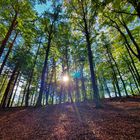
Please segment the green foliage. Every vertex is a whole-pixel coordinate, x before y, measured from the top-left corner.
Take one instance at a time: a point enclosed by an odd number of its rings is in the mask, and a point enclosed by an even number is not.
[[[19,86],[23,85],[22,92],[26,84],[24,83],[30,84],[29,88],[30,92],[29,97],[33,96],[37,96],[35,100],[36,102],[38,96],[41,80],[42,70],[46,56],[46,50],[48,49],[48,45],[50,42],[50,50],[48,54],[47,68],[45,74],[45,81],[44,85],[45,89],[44,94],[47,91],[50,83],[50,91],[48,92],[51,96],[48,103],[52,103],[52,95],[55,101],[53,102],[57,104],[62,92],[64,102],[69,100],[69,90],[65,83],[62,80],[62,76],[66,74],[70,75],[71,92],[73,99],[76,100],[76,88],[75,79],[78,79],[78,83],[81,100],[84,100],[84,96],[82,92],[82,79],[83,77],[86,90],[87,99],[93,99],[93,91],[91,87],[91,76],[89,70],[88,54],[86,42],[87,32],[89,35],[89,40],[93,54],[93,62],[101,98],[109,96],[107,94],[106,85],[108,86],[112,96],[115,96],[115,90],[113,86],[113,82],[117,90],[117,81],[123,96],[124,92],[124,88],[120,76],[122,76],[128,92],[130,94],[139,92],[139,77],[140,67],[138,57],[135,56],[134,53],[138,55],[138,50],[132,39],[133,37],[140,50],[140,42],[139,38],[140,34],[140,25],[138,15],[136,8],[137,5],[132,1],[128,0],[113,0],[115,1],[107,0],[99,0],[95,1],[89,0],[72,0],[56,1],[52,0],[48,1],[44,0],[0,0],[0,44],[7,33],[15,15],[17,13],[16,23],[7,43],[2,58],[0,58],[0,63],[2,63],[8,51],[9,44],[11,43],[16,32],[18,32],[18,35],[12,47],[12,49],[5,64],[2,74],[8,69],[12,72],[17,65],[20,72],[23,83]],[[39,3],[47,7],[40,16],[34,6]],[[2,90],[2,94],[1,99],[8,84],[9,78],[8,78]],[[126,29],[127,26],[130,31],[132,38]],[[111,61],[109,57],[109,52],[111,55]],[[129,49],[125,46],[129,45]],[[121,73],[119,75],[118,68]],[[32,75],[31,82],[30,80],[31,74]],[[116,76],[114,79],[114,72]]]

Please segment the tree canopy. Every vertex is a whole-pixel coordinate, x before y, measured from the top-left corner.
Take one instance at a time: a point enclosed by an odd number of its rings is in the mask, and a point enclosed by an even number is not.
[[[140,94],[140,43],[139,39],[140,33],[140,0],[131,0],[95,0],[97,1],[89,0],[48,0],[50,1],[42,0],[0,0],[0,81],[0,103],[2,108],[17,106],[38,106],[52,104],[58,104],[68,102],[78,102],[91,100],[94,101],[97,107],[101,107],[100,99],[107,98],[128,96],[134,96]],[[67,80],[63,80],[65,76]]]

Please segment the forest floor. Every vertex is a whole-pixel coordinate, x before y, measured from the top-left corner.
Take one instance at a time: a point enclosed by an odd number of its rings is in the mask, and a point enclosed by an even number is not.
[[[0,140],[86,140],[140,140],[140,96],[135,98],[123,99],[103,100],[104,107],[100,109],[95,109],[94,104],[91,102],[85,103],[87,102],[72,104],[67,103],[60,105],[55,105],[46,107],[36,108],[31,107],[29,108],[14,108],[0,111]]]

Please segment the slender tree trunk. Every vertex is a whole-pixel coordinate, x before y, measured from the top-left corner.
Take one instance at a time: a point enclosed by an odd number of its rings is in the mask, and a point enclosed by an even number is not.
[[[10,36],[13,30],[17,23],[17,21],[16,23],[18,13],[16,12],[12,22],[5,37],[3,41],[2,42],[1,46],[0,47],[0,57],[1,57],[5,47]]]
[[[33,98],[34,93],[33,95],[32,93],[31,97],[30,106],[32,106]]]
[[[4,59],[0,68],[0,76],[1,74],[3,69],[7,61],[9,55],[12,49],[14,43],[17,37],[18,33],[16,33],[16,34],[12,42],[13,43],[10,43],[8,51]]]
[[[23,104],[25,99],[27,87],[29,83],[28,84],[28,80],[24,88],[23,93],[21,104],[21,106],[25,105]]]
[[[63,89],[64,90],[62,82],[61,81],[60,90],[59,103],[60,104],[62,103],[62,99],[63,95],[62,97],[63,93]],[[62,63],[62,73],[64,73],[64,65]]]
[[[8,108],[10,106],[11,98],[15,87],[17,80],[19,76],[19,73],[21,72],[17,72],[17,76],[16,77],[11,91],[9,97],[7,105]]]
[[[79,82],[78,78],[75,79],[76,89],[76,102],[79,102],[80,101],[80,97],[79,86]]]
[[[52,68],[52,70],[50,80],[48,84],[48,87],[46,93],[46,105],[48,105],[48,101],[50,90],[51,84],[52,86],[52,81],[54,73],[54,68]]]
[[[109,18],[111,22],[115,23],[116,26],[112,26],[115,27],[122,36],[124,38],[125,42],[127,45],[129,49],[136,58],[140,61],[139,51],[137,55],[135,52],[131,47],[126,37],[126,36],[120,28],[118,24],[116,23],[118,22],[116,22],[109,17],[106,18]],[[120,20],[120,22],[121,22],[121,21]],[[137,49],[137,48],[136,47],[136,49]]]
[[[131,88],[131,93],[134,97],[135,94],[132,87],[132,84],[129,78],[130,90]]]
[[[108,55],[109,55],[110,59],[112,59],[118,72],[120,78],[122,83],[127,97],[128,97],[128,95],[127,91],[126,86],[123,79],[121,75],[121,73],[115,60],[108,47],[109,46],[106,46]]]
[[[131,32],[125,23],[123,19],[123,23],[122,24],[126,30],[131,40],[136,48],[139,60],[140,62],[140,48],[136,41],[135,40],[132,34],[131,33]]]
[[[55,88],[54,86],[52,90],[51,101],[52,106],[54,103],[54,98]]]
[[[135,64],[134,60],[128,48],[127,44],[125,45],[130,58],[135,72],[136,74],[135,73],[136,77],[136,78],[140,86],[140,76]]]
[[[3,75],[3,81],[1,83],[0,91],[0,95],[2,95],[2,92],[4,88],[4,84],[5,85],[8,78],[8,74],[7,73],[4,77]]]
[[[118,92],[120,98],[121,96],[121,94],[119,85],[116,73],[114,66],[111,59],[110,55],[107,53],[108,55],[110,65],[111,63],[111,67],[113,74],[112,72],[113,75],[113,79],[114,79]]]
[[[81,80],[82,92],[83,97],[84,101],[87,100],[86,90],[85,85],[85,81],[83,71],[84,64],[81,68]]]
[[[56,63],[53,64],[55,65],[54,68],[55,68],[54,71],[54,80],[55,78],[54,83],[52,87],[53,88],[52,91],[52,106],[54,103],[54,94],[56,91],[57,87],[57,83],[56,70]],[[54,59],[53,61],[55,62]]]
[[[106,91],[108,94],[109,98],[111,98],[111,95],[109,89],[107,85],[106,79],[103,77],[103,79]]]
[[[32,81],[34,73],[35,66],[37,61],[37,59],[39,52],[40,48],[40,44],[39,43],[39,47],[38,47],[34,61],[33,67],[30,74],[29,81],[27,89],[27,91],[25,99],[25,105],[27,108],[28,104],[29,96],[30,92],[30,88]]]
[[[42,105],[45,106],[45,96],[43,94],[42,99]]]
[[[135,84],[139,92],[139,88],[138,85],[139,84],[140,84],[137,78],[137,75],[135,69],[134,70],[133,65],[128,61],[130,60],[128,60],[124,57],[123,56],[123,60],[126,62],[128,69],[130,72],[133,78]],[[138,82],[138,84],[136,83]],[[137,80],[137,81],[136,82],[136,80]]]
[[[114,89],[115,97],[117,98],[118,97],[117,94],[116,87],[113,80],[112,79],[112,84]]]
[[[91,76],[92,87],[94,92],[94,100],[97,108],[101,106],[100,104],[99,97],[99,92],[98,88],[97,81],[95,73],[93,66],[93,54],[91,48],[90,35],[88,31],[88,28],[86,18],[84,14],[84,19],[83,17],[85,28],[85,34],[87,46],[88,57],[89,65]]]
[[[66,46],[65,55],[66,53],[66,62],[67,70],[68,76],[70,74],[69,71],[69,63],[68,50],[68,46]],[[68,87],[68,102],[70,100],[71,103],[73,103],[73,100],[71,92],[71,84],[69,80]]]
[[[62,102],[62,97],[63,89],[63,85],[61,83],[60,93],[59,100],[59,104],[63,103]]]
[[[37,98],[37,94],[36,92],[33,102],[33,106],[37,105],[36,104]],[[37,91],[37,90],[36,89],[36,91]]]
[[[135,78],[135,75],[133,71],[131,66],[128,66],[130,72],[131,72],[134,82],[139,93],[140,93],[140,91],[139,87]]]
[[[20,75],[18,80],[14,94],[12,98],[11,105],[10,104],[11,108],[13,105],[16,94],[16,93],[18,89],[21,78],[21,75]]]
[[[21,95],[22,90],[20,90],[20,93],[18,97],[17,106],[21,106],[20,99],[21,101],[21,97],[22,93]],[[23,89],[23,86],[22,87]],[[23,99],[23,98],[22,97],[22,99]]]
[[[103,81],[102,78],[98,77],[99,83],[100,96],[101,98],[105,98],[104,87]]]
[[[42,96],[42,95],[44,91],[44,88],[45,84],[44,86],[46,77],[46,72],[48,60],[49,53],[51,45],[51,39],[49,36],[48,43],[46,53],[44,64],[42,72],[41,81],[41,83],[40,90],[38,98],[36,105],[37,107],[41,106]]]
[[[15,79],[15,75],[18,69],[18,65],[16,65],[13,71],[9,81],[6,89],[2,100],[1,103],[1,107],[3,108],[7,107],[7,99],[9,95],[9,90],[10,92],[12,87],[12,83],[13,83]]]
[[[92,86],[94,93],[94,100],[97,108],[100,107],[99,94],[97,82],[95,73],[93,67],[93,59],[91,47],[89,36],[89,34],[87,31],[86,36],[87,45],[88,53],[88,58],[90,70],[91,76]]]
[[[123,79],[121,75],[121,73],[115,60],[111,53],[110,54],[110,55],[112,59],[113,60],[118,72],[120,78],[122,82],[127,98],[128,97],[128,93],[126,87],[126,86]]]
[[[139,60],[140,60],[139,55],[134,52],[134,51],[131,47],[124,33],[118,28],[117,28],[120,33],[123,37],[129,49],[135,57]]]

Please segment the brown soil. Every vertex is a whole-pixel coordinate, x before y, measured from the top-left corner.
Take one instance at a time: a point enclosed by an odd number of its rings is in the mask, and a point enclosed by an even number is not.
[[[118,99],[112,100],[107,100],[103,101],[104,107],[100,109],[95,109],[93,102],[84,103],[68,104],[57,105],[39,108],[14,108],[6,110],[0,110],[0,140],[59,140],[116,140],[140,140],[140,98],[128,98],[130,99],[116,100]]]

